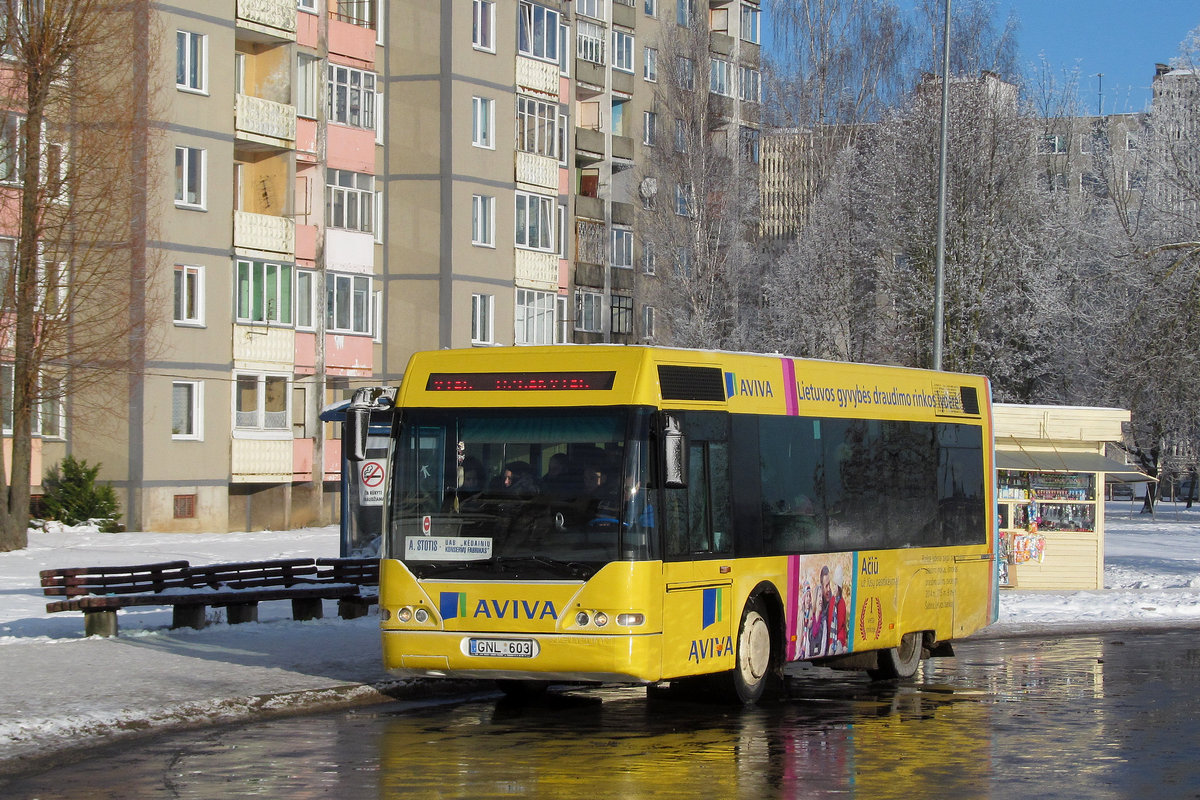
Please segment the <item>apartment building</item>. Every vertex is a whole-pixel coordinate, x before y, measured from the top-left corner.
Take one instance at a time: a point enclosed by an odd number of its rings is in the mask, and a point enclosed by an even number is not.
[[[141,238],[131,237],[130,363],[41,416],[34,475],[69,453],[95,464],[122,496],[124,523],[137,530],[211,531],[293,527],[337,518],[341,451],[336,426],[319,421],[320,409],[360,385],[398,382],[410,355],[421,348],[655,341],[654,313],[640,289],[655,278],[653,260],[639,238],[639,214],[646,213],[647,186],[634,167],[670,141],[669,120],[660,119],[658,44],[672,27],[708,24],[709,94],[735,147],[758,141],[760,1],[756,0],[391,0],[169,0],[153,3],[132,4],[131,41],[149,56],[133,81],[144,81],[146,131],[129,155],[148,222]],[[0,222],[0,240],[15,235]]]

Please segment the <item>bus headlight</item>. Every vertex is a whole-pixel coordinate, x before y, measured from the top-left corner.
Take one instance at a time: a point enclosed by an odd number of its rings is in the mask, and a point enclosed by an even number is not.
[[[576,616],[576,624],[581,627],[587,626],[590,621],[589,615],[583,611],[579,611]]]
[[[402,623],[406,623],[410,622],[413,616],[413,612],[411,608],[407,607],[403,607],[397,611],[396,617],[398,622]]]
[[[607,615],[603,612],[596,612],[593,619],[597,627],[603,627],[607,625],[608,621]]]
[[[624,627],[634,627],[643,625],[645,621],[645,615],[641,613],[622,613],[617,616],[616,621],[616,625]]]

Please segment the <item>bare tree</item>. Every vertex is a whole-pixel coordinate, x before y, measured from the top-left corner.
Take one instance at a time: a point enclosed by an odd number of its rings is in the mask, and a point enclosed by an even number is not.
[[[642,282],[643,293],[661,313],[664,330],[660,331],[662,341],[681,346],[741,348],[750,346],[760,299],[759,267],[753,240],[757,233],[757,167],[752,161],[758,150],[757,130],[740,125],[743,109],[731,96],[710,90],[710,56],[707,25],[698,19],[690,26],[665,26],[659,44],[659,77],[654,96],[654,112],[659,122],[657,140],[638,173],[644,203],[637,220],[643,243],[654,255],[656,276]]]
[[[95,383],[140,367],[147,351],[152,309],[163,305],[154,299],[155,288],[147,285],[148,199],[150,184],[146,168],[152,145],[149,133],[152,64],[149,4],[111,0],[0,0],[4,20],[3,45],[7,56],[0,68],[7,124],[0,136],[9,195],[17,212],[17,249],[4,283],[4,309],[0,331],[12,361],[12,459],[9,474],[0,473],[0,551],[25,546],[32,477],[30,471],[35,416],[59,404],[68,393],[82,394]]]

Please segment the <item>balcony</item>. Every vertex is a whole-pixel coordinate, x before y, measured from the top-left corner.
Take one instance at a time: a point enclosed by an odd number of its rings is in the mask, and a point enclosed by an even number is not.
[[[239,250],[248,250],[263,254],[270,258],[293,261],[295,252],[295,222],[289,218],[234,210],[234,247]]]
[[[605,78],[605,66],[579,58],[575,58],[575,77],[578,82],[585,83],[603,89],[606,83]]]
[[[290,436],[285,439],[276,440],[244,439],[234,436],[231,443],[231,483],[261,482],[280,483],[291,482],[293,473],[293,441]]]
[[[605,214],[604,201],[596,197],[577,195],[575,198],[575,217],[601,221],[605,220]]]
[[[555,159],[518,150],[515,155],[515,177],[518,184],[523,184],[557,192],[559,165]]]
[[[555,97],[559,95],[559,65],[521,56],[516,59],[516,83],[518,87],[524,90]]]
[[[634,157],[634,146],[633,139],[629,137],[614,135],[612,138],[612,157],[615,159],[622,159],[632,161]]]
[[[297,126],[296,110],[294,106],[238,93],[235,103],[235,114],[237,137],[241,142],[250,144],[250,149],[295,149]]]
[[[516,256],[514,280],[517,286],[553,291],[558,288],[558,254],[519,249],[515,251]]]
[[[604,132],[588,128],[576,128],[575,141],[577,160],[581,159],[587,161],[602,160],[605,152]],[[588,158],[588,154],[592,154],[593,158]]]
[[[297,13],[295,0],[237,0],[237,23],[239,34],[249,33],[248,38],[253,41],[268,42],[296,41],[296,17]]]

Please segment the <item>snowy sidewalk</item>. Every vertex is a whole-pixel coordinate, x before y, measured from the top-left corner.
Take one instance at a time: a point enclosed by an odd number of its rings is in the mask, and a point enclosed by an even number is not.
[[[47,614],[38,578],[39,569],[186,559],[197,564],[294,557],[337,556],[337,530],[330,527],[295,531],[189,535],[140,533],[100,534],[90,530],[32,534],[29,549],[0,555],[0,773],[19,769],[27,759],[128,734],[174,726],[240,720],[258,715],[375,702],[395,693],[427,694],[433,686],[396,682],[382,669],[377,616],[348,621],[338,619],[334,603],[327,602],[324,620],[293,622],[286,600],[260,604],[260,623],[231,626],[220,621],[202,630],[170,629],[171,610],[130,608],[119,613],[120,636],[112,639],[85,638],[80,613]],[[1089,592],[1001,592],[1000,620],[984,636],[1164,627],[1200,627],[1200,508],[1194,511],[1160,514],[1157,519],[1110,511],[1106,541],[1106,590]]]

